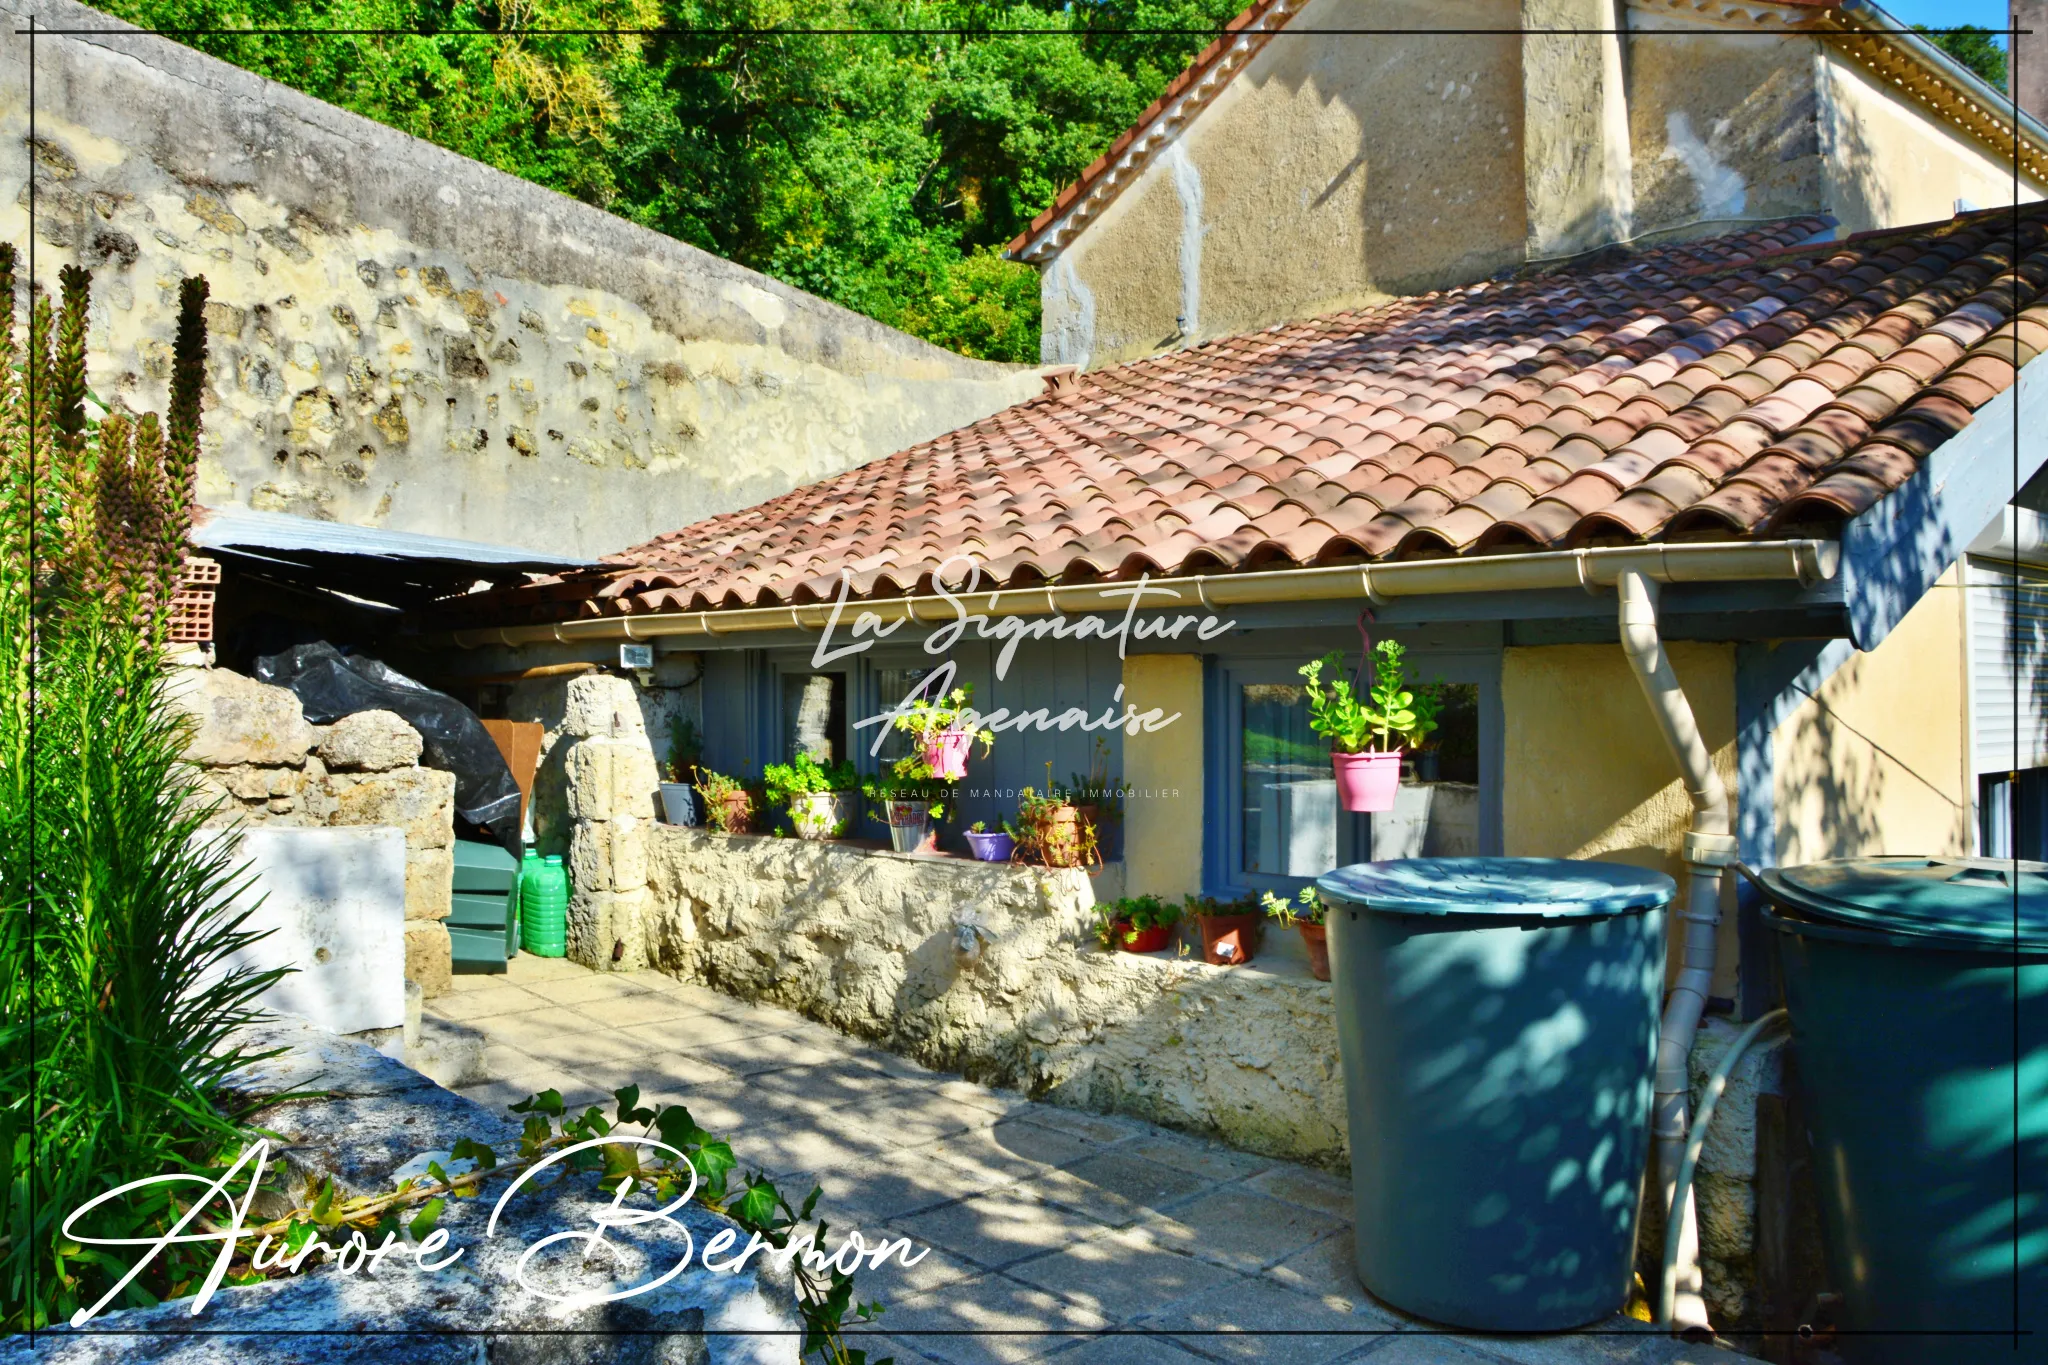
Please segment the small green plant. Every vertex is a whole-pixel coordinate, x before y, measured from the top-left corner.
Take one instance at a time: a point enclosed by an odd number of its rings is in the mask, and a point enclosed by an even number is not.
[[[1095,906],[1096,923],[1095,936],[1104,949],[1135,942],[1141,933],[1156,928],[1170,928],[1181,921],[1182,908],[1153,895],[1143,895],[1136,897],[1126,897]]]
[[[697,786],[704,803],[707,823],[720,833],[744,833],[748,831],[755,804],[747,785],[738,778],[720,774],[709,769],[700,769]],[[745,801],[734,799],[745,796]]]
[[[984,834],[988,832],[986,828],[986,822],[978,820],[974,822],[970,827],[970,832],[977,834]]]
[[[671,729],[667,759],[664,765],[668,782],[685,783],[693,780],[702,755],[702,737],[694,721],[686,717],[677,717]]]
[[[1419,746],[1436,727],[1436,717],[1442,705],[1440,688],[1424,688],[1429,698],[1418,705],[1417,693],[1406,683],[1405,648],[1395,641],[1383,639],[1373,647],[1372,678],[1365,699],[1358,698],[1350,681],[1342,676],[1342,656],[1334,651],[1299,668],[1309,696],[1311,729],[1329,740],[1334,750],[1341,753],[1394,752],[1405,746]],[[1333,675],[1327,683],[1322,679],[1325,669]]]
[[[1073,774],[1067,787],[1061,789],[1073,805],[1095,807],[1100,822],[1107,824],[1120,820],[1128,788],[1110,774],[1110,749],[1107,741],[1098,736],[1091,752],[1088,774]]]
[[[886,822],[887,815],[885,803],[892,800],[929,802],[929,818],[936,824],[944,819],[947,800],[951,799],[952,785],[938,778],[920,755],[911,755],[895,761],[889,773],[862,778],[859,784],[863,796],[874,804],[873,818]]]
[[[920,744],[931,742],[940,735],[961,730],[972,698],[972,684],[963,684],[937,702],[920,697],[893,720],[895,728],[913,736]],[[982,729],[973,733],[973,737],[982,744],[984,757],[991,751],[994,737],[993,730]]]
[[[1317,926],[1326,922],[1327,909],[1314,886],[1308,886],[1301,889],[1295,900],[1291,902],[1271,892],[1261,895],[1261,902],[1268,916],[1284,925],[1308,924]]]
[[[1183,913],[1190,917],[1234,915],[1256,913],[1261,909],[1258,894],[1250,893],[1229,901],[1222,901],[1207,895],[1190,893],[1183,896]]]
[[[798,797],[854,790],[860,782],[851,759],[832,764],[821,764],[809,753],[801,752],[788,764],[767,764],[763,770],[766,800],[769,805],[786,809]]]

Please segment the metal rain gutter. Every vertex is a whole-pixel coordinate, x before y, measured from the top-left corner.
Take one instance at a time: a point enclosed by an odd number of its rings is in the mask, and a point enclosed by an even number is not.
[[[1214,611],[1238,605],[1363,598],[1377,605],[1407,597],[1579,587],[1590,593],[1615,587],[1630,572],[1660,583],[1795,581],[1806,587],[1837,576],[1840,546],[1832,540],[1798,539],[1755,542],[1705,542],[1630,546],[1150,579],[1137,610],[1153,612],[1176,609]],[[461,629],[424,637],[422,645],[466,648],[579,643],[795,630],[820,631],[833,619],[834,602],[799,605],[599,617],[531,625]],[[848,629],[864,613],[884,624],[901,620],[940,626],[968,615],[1120,614],[1129,610],[1135,581],[1043,586],[983,592],[848,600],[839,624]]]

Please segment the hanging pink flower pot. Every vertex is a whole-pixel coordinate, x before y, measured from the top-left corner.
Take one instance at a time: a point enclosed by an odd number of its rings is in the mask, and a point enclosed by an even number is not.
[[[959,780],[965,776],[966,766],[973,738],[972,732],[962,730],[950,730],[931,735],[924,740],[921,755],[936,779],[948,781]]]
[[[1398,749],[1390,752],[1343,753],[1333,751],[1332,756],[1340,805],[1348,812],[1385,812],[1393,809],[1398,790],[1402,754]]]

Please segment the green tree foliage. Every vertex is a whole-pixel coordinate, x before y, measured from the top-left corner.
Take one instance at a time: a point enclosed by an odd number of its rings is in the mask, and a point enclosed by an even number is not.
[[[1915,30],[1927,36],[1931,42],[1996,89],[2004,91],[2007,80],[2007,55],[1990,30],[1974,25],[1962,25],[1943,31],[1931,31],[1926,25],[1914,25]]]
[[[336,35],[185,32],[180,40],[284,84],[601,207],[968,355],[1032,362],[1039,356],[1036,272],[998,251],[1119,135],[1242,5],[1242,0],[608,0],[115,0],[104,6],[133,23],[163,30],[294,28]],[[404,29],[399,35],[344,35],[359,29]],[[659,29],[641,36],[588,30]],[[504,36],[445,35],[470,28]]]

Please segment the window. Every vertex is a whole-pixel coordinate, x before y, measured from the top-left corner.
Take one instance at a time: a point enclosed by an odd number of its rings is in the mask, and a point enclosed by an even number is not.
[[[1407,755],[1395,809],[1368,815],[1340,810],[1327,740],[1310,730],[1308,701],[1297,670],[1307,648],[1287,658],[1223,658],[1212,673],[1211,828],[1217,835],[1206,854],[1208,891],[1221,896],[1272,890],[1286,895],[1334,868],[1379,858],[1474,855],[1498,850],[1497,699],[1498,656],[1409,654],[1412,670],[1441,689],[1439,725],[1428,748]]]
[[[842,673],[818,674],[784,673],[781,678],[782,759],[788,761],[805,752],[823,765],[843,760],[848,754],[846,726],[846,675]]]

